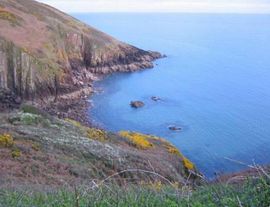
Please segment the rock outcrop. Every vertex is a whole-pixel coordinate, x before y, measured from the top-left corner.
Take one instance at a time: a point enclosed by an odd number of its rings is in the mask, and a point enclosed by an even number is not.
[[[144,106],[145,104],[141,101],[131,101],[130,103],[131,107],[136,108],[140,108]]]
[[[0,7],[0,88],[8,89],[20,97],[33,100],[38,98],[52,96],[56,97],[60,94],[64,94],[76,91],[84,87],[89,87],[88,83],[95,79],[96,74],[106,74],[118,71],[125,72],[154,67],[152,61],[162,56],[158,52],[145,51],[119,41],[110,36],[91,27],[62,12],[55,9],[47,5],[36,2],[32,0],[1,0]]]

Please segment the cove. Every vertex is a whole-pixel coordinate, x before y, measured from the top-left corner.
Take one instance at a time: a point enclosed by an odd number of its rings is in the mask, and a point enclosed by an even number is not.
[[[134,73],[118,74],[111,75],[96,84],[96,88],[101,88],[103,92],[92,95],[93,106],[89,111],[89,119],[93,120],[104,128],[112,131],[129,130],[152,134],[166,138],[176,146],[208,177],[212,177],[217,173],[234,172],[247,167],[229,160],[228,158],[251,164],[255,162],[259,164],[266,164],[270,162],[270,41],[270,15],[196,14],[100,14],[74,14],[77,18],[122,40],[131,44],[147,50],[159,51],[169,57],[155,61],[155,68]],[[146,105],[139,109],[132,109],[129,104],[133,100],[142,100]],[[169,125],[182,126],[182,131],[176,132],[168,130]],[[156,102],[151,100],[151,96],[158,96],[163,100]]]

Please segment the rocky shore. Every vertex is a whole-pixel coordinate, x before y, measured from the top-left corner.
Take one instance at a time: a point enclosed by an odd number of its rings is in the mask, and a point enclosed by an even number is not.
[[[90,179],[100,181],[113,174],[128,169],[138,169],[144,172],[123,173],[117,177],[117,184],[129,182],[157,182],[165,179],[174,182],[184,182],[188,179],[188,184],[195,184],[198,180],[196,166],[190,161],[176,148],[164,139],[158,137],[127,131],[112,133],[91,126],[87,113],[89,106],[89,97],[94,91],[92,83],[114,72],[131,72],[148,68],[153,68],[153,61],[164,56],[157,52],[146,51],[124,43],[77,20],[72,17],[46,5],[30,0],[1,0],[0,5],[0,95],[0,164],[1,168],[0,177],[0,186],[13,183],[25,185],[32,185],[39,184],[46,186],[88,182]],[[145,171],[153,173],[145,175]]]
[[[61,118],[70,117],[87,124],[88,120],[84,116],[86,108],[88,108],[87,98],[93,93],[92,83],[105,75],[117,72],[130,72],[149,68],[153,68],[153,61],[164,56],[157,52],[146,51],[124,43],[79,21],[72,17],[44,4],[29,0],[16,1],[4,0],[0,2],[0,23],[1,27],[0,34],[0,87],[3,92],[0,96],[4,100],[10,100],[7,102],[2,100],[0,107],[4,110],[14,107],[16,108],[21,102],[31,103]]]

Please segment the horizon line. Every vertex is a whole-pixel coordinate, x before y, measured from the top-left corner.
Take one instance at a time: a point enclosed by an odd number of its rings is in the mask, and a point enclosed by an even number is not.
[[[80,11],[82,12],[74,11],[70,11],[65,13],[72,14],[81,14],[98,13],[109,13],[118,14],[116,13],[122,14],[126,13],[135,14],[240,14],[238,15],[245,14],[255,14],[270,15],[270,12],[228,12],[212,12],[202,11],[198,12],[194,11],[163,11],[165,12],[161,11]]]
[[[173,0],[167,2],[151,4],[147,3],[141,3],[136,0],[130,0],[130,3],[122,2],[125,0],[117,0],[119,3],[108,2],[104,0],[92,2],[86,1],[82,3],[83,0],[76,1],[57,0],[59,1],[51,0],[36,0],[46,5],[51,6],[60,10],[67,13],[220,13],[225,14],[229,13],[250,14],[270,14],[270,3],[261,3],[257,4],[253,3],[216,3],[212,3],[176,2]]]

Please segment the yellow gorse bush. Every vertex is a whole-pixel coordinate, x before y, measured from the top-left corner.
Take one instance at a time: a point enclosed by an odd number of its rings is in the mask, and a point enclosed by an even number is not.
[[[13,158],[17,158],[21,156],[21,151],[15,146],[13,137],[11,136],[13,135],[7,134],[0,134],[0,147],[2,147],[9,148],[11,151],[11,155]]]
[[[183,155],[177,148],[171,145],[166,146],[167,148],[167,150],[169,153],[177,155],[182,158],[182,162],[184,167],[189,170],[194,170],[195,167],[193,163],[188,159],[184,156]]]
[[[105,141],[108,137],[107,138],[107,134],[104,130],[93,128],[88,128],[87,131],[88,138],[100,141]]]
[[[17,158],[21,156],[21,152],[18,148],[14,148],[11,153],[11,154],[13,158]]]
[[[12,147],[14,143],[13,137],[9,134],[0,134],[0,148],[1,146],[4,147]]]
[[[74,120],[70,119],[69,120],[68,118],[64,120],[70,123],[74,126],[78,128],[80,130],[90,139],[98,140],[99,141],[103,141],[107,140],[108,137],[106,132],[103,130],[95,128],[92,128],[81,125],[82,124]]]
[[[172,146],[167,146],[167,151],[172,154],[178,155],[178,156],[182,157],[182,155],[178,149],[176,147]]]
[[[186,169],[190,170],[194,170],[194,164],[189,160],[185,157],[183,157],[183,164]]]
[[[151,136],[142,134],[140,133],[131,132],[127,131],[120,131],[119,134],[122,137],[126,138],[132,142],[136,147],[136,148],[141,149],[148,149],[154,146],[153,145],[148,139],[152,137]]]

